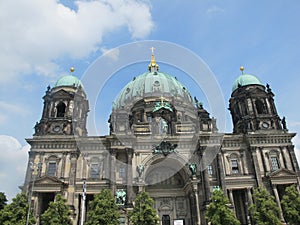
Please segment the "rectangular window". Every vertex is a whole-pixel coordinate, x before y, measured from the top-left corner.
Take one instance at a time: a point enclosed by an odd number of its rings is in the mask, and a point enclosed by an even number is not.
[[[55,176],[56,172],[56,162],[49,162],[48,167],[48,176]]]
[[[125,178],[125,169],[122,165],[119,170],[119,177],[121,178]]]
[[[211,175],[209,176],[213,175],[213,169],[212,165],[208,165],[208,169],[207,167],[208,171],[208,175]]]
[[[239,173],[238,162],[236,159],[232,159],[234,160],[231,160],[231,169],[233,174],[238,174]]]
[[[271,156],[271,163],[272,171],[275,171],[279,169],[279,162],[277,157],[275,156]]]
[[[99,176],[99,164],[97,163],[92,163],[91,166],[91,170],[90,174],[91,178],[98,178]]]

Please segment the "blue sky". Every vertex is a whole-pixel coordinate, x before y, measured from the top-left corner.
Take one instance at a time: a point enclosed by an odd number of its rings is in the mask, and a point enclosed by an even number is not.
[[[43,105],[42,98],[48,85],[52,86],[59,77],[68,73],[71,66],[75,67],[75,75],[81,78],[92,64],[106,51],[135,41],[152,40],[165,41],[179,45],[191,51],[200,57],[212,71],[220,85],[226,107],[230,98],[232,82],[240,75],[239,67],[243,64],[246,73],[255,74],[264,84],[269,83],[275,95],[275,100],[280,117],[285,116],[291,132],[300,132],[299,100],[300,62],[300,31],[299,27],[300,15],[300,2],[296,0],[259,1],[255,0],[211,0],[167,1],[155,0],[151,1],[119,0],[60,1],[52,0],[2,0],[0,5],[0,150],[2,154],[0,161],[0,191],[4,191],[10,198],[18,192],[18,188],[23,182],[29,147],[24,139],[32,137],[34,124],[40,119]],[[99,105],[94,110],[95,121],[100,134],[107,134],[107,121],[112,102],[123,86],[135,76],[146,71],[147,63],[140,62],[124,69],[112,75],[98,96]],[[179,77],[181,82],[208,107],[209,103],[190,77],[181,74],[180,70],[161,64],[160,70]],[[229,111],[226,111],[227,133],[232,131]],[[299,157],[300,139],[297,135],[294,141]],[[156,49],[156,57],[159,62],[159,49]],[[151,52],[147,49],[149,56],[149,61]],[[98,76],[103,76],[100,70]]]

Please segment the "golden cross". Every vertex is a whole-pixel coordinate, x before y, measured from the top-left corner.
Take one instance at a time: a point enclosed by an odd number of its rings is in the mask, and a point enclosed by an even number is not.
[[[150,48],[152,52],[152,55],[154,55],[154,52],[155,48],[153,47]]]

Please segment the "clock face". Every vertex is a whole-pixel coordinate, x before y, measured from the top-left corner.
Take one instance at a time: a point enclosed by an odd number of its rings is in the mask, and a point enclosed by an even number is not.
[[[60,125],[59,127],[58,125],[54,127],[53,130],[55,132],[59,132],[61,128],[60,129]]]
[[[268,129],[269,125],[267,122],[263,122],[262,125],[262,127],[266,129],[267,127]]]

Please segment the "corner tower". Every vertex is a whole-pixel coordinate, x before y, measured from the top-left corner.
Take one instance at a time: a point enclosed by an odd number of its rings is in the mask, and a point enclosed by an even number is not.
[[[80,80],[76,77],[71,74],[62,77],[56,82],[53,88],[48,87],[45,96],[43,97],[44,101],[44,106],[41,120],[36,123],[34,136],[49,135],[69,135],[86,136],[87,134],[86,123],[88,110],[88,101],[82,84]],[[73,66],[70,70],[72,74],[74,71]]]
[[[264,86],[261,82],[256,76],[248,74],[244,74],[244,69],[245,68],[241,67],[242,75],[239,76],[235,81],[232,88],[232,92],[230,100],[229,109],[231,113],[233,124],[233,133],[245,133],[260,130],[280,130],[287,129],[283,120],[283,128],[280,123],[281,119],[278,116],[274,101],[274,95],[269,85]]]

